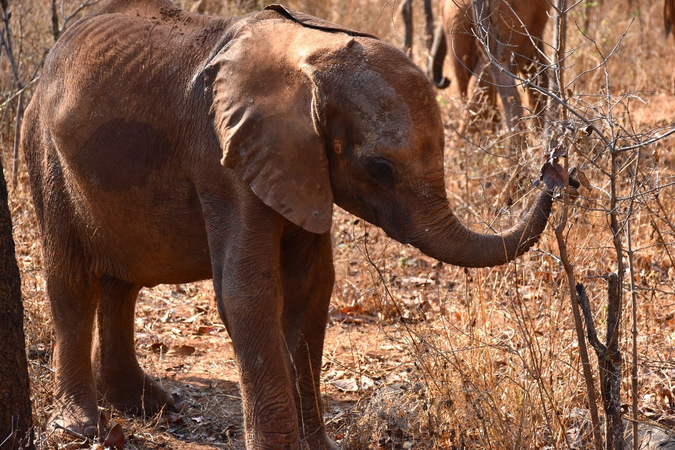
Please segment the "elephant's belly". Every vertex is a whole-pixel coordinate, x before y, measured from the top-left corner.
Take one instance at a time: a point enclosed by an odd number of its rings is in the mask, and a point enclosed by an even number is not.
[[[93,258],[97,270],[141,285],[150,286],[163,283],[178,283],[194,281],[211,277],[210,256],[202,212],[196,194],[192,192],[187,195],[147,195],[147,193],[104,196],[79,207],[81,212],[90,216],[84,220],[90,222],[83,239]]]

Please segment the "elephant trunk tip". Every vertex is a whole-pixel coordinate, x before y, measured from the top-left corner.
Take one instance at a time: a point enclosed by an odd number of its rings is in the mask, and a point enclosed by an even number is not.
[[[446,77],[442,77],[441,79],[435,79],[434,82],[435,86],[439,89],[444,89],[448,88],[450,84],[450,80]]]

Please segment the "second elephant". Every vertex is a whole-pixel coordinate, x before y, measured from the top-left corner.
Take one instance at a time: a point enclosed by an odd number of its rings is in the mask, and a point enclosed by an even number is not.
[[[479,76],[477,87],[482,89],[482,95],[472,95],[469,105],[469,112],[477,114],[484,102],[492,108],[496,103],[496,88],[486,64],[487,60],[481,49],[481,44],[477,38],[476,14],[471,0],[445,0],[442,5],[441,21],[436,29],[429,61],[429,70],[437,87],[443,89],[450,85],[450,80],[443,75],[443,67],[446,56],[450,52],[449,64],[453,80],[456,84],[457,92],[464,100],[468,99],[471,76]],[[543,60],[543,43],[542,38],[548,18],[549,4],[547,0],[497,0],[490,5],[487,17],[491,40],[500,48],[503,62],[511,72],[518,73],[542,86],[546,86],[548,79]],[[531,113],[540,113],[544,105],[542,96],[532,89],[528,89]]]

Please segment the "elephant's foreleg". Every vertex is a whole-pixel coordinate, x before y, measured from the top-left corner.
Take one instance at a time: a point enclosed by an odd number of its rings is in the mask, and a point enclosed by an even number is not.
[[[471,132],[479,130],[489,129],[493,129],[498,125],[500,118],[500,114],[496,106],[497,91],[495,84],[488,68],[485,58],[478,58],[472,70],[475,76],[468,84],[468,89],[469,93],[466,98],[466,120],[464,120],[460,128],[460,133],[467,131]]]
[[[291,358],[291,374],[295,379],[293,384],[301,437],[308,448],[335,448],[333,443],[326,436],[322,415],[323,410],[320,389],[320,375],[325,329],[334,279],[330,234],[316,235],[297,228],[285,235],[282,248],[282,271],[284,279],[284,304],[283,317],[285,341]]]
[[[426,24],[424,40],[425,40],[425,46],[428,51],[432,50],[431,49],[434,37],[434,25],[433,10],[431,0],[423,0],[423,3],[425,15],[425,20]]]
[[[47,279],[46,288],[50,299],[55,331],[55,343],[53,363],[55,374],[55,407],[52,419],[53,424],[92,437],[98,433],[98,413],[95,383],[90,358],[92,346],[92,330],[97,301],[97,289],[96,282],[83,274],[79,276],[60,272],[47,261],[46,265]]]
[[[281,320],[283,304],[280,268],[280,245],[282,228],[285,220],[255,197],[249,189],[242,189],[241,196],[233,205],[221,200],[226,195],[200,193],[211,255],[214,285],[219,311],[230,335],[239,367],[246,441],[247,448],[299,448],[298,426]]]
[[[548,89],[549,81],[549,77],[547,67],[543,57],[544,53],[543,44],[539,42],[531,61],[522,65],[525,78],[530,79],[541,88]],[[530,114],[536,115],[540,118],[541,113],[545,110],[547,97],[538,90],[528,86],[528,97],[530,109]]]
[[[454,29],[448,39],[449,53],[449,59],[451,63],[454,81],[456,84],[456,93],[464,99],[467,96],[472,77],[476,76],[483,66],[483,61],[480,55],[480,50],[475,37],[467,31],[462,31],[462,29]]]
[[[101,282],[99,306],[97,312],[94,347],[92,358],[99,395],[119,409],[139,413],[155,413],[165,406],[172,406],[173,400],[156,381],[146,374],[140,367],[136,356],[134,340],[134,318],[135,304],[140,287],[109,276],[104,276]]]

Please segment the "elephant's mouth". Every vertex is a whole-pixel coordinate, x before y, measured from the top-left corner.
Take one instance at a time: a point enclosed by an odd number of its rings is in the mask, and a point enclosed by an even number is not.
[[[370,205],[370,211],[374,220],[366,220],[383,229],[389,237],[403,244],[411,244],[412,238],[408,232],[411,219],[409,215],[405,219],[406,214],[402,213],[399,208],[389,205],[379,208],[375,205]]]

